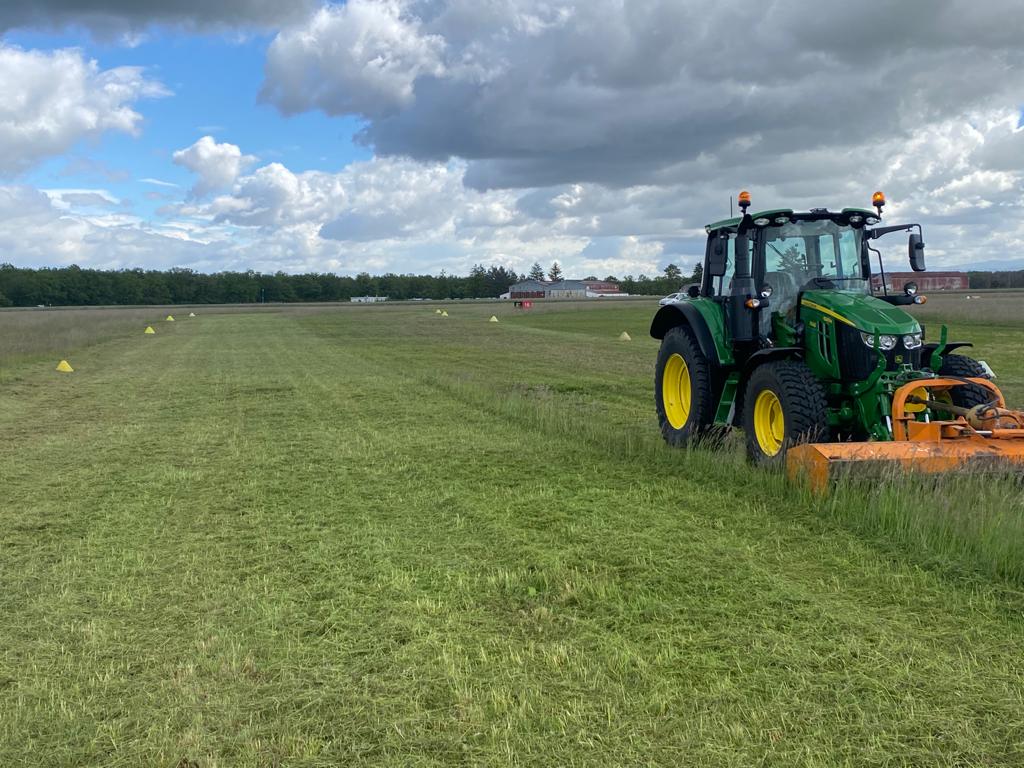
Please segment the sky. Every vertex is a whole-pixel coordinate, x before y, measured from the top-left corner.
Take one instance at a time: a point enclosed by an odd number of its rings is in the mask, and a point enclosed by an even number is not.
[[[0,263],[35,266],[356,273],[467,273],[474,263],[526,270],[558,260],[568,277],[658,274],[671,262],[688,270],[703,257],[704,224],[728,216],[730,197],[747,188],[756,208],[867,207],[876,188],[887,194],[886,220],[923,224],[930,268],[1024,268],[1024,46],[1019,35],[1018,0],[883,0],[863,9],[838,0],[703,3],[698,0],[356,0],[324,4],[317,0],[37,0],[0,7]],[[905,268],[905,243],[886,251],[887,269]]]

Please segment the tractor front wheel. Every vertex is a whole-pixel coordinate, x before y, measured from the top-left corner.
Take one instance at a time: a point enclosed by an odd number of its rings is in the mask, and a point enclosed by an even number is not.
[[[713,396],[712,375],[710,364],[688,328],[679,326],[669,330],[662,341],[657,360],[655,375],[655,392],[656,408],[663,437],[668,444],[674,447],[683,447],[707,434],[713,422],[715,404]]]
[[[805,363],[794,360],[785,360],[763,364],[750,375],[743,403],[743,421],[748,459],[755,465],[770,467],[782,467],[786,452],[791,445],[828,439],[827,403],[824,389]]]
[[[978,361],[966,356],[955,354],[949,354],[943,357],[942,365],[939,371],[939,376],[950,376],[958,378],[988,378],[985,369]],[[995,398],[991,390],[972,384],[954,388],[944,393],[937,399],[942,400],[946,399],[954,405],[968,409],[978,405],[989,403]],[[948,414],[942,414],[948,418]]]

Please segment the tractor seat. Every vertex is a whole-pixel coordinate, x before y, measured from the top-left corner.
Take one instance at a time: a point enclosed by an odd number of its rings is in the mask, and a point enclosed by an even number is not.
[[[771,299],[771,309],[783,314],[787,313],[795,304],[799,293],[799,289],[796,279],[788,272],[765,272],[765,282],[773,287],[773,295]]]

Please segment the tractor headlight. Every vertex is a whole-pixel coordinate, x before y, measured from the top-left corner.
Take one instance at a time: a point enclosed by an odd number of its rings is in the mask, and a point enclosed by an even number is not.
[[[856,215],[850,215],[848,220],[851,225],[859,224],[863,222],[864,218],[863,216],[854,214]]]
[[[922,346],[922,339],[920,333],[903,335],[902,339],[904,348],[908,350],[916,349]]]
[[[915,296],[918,292],[918,285],[912,281],[908,281],[904,286],[904,290],[907,295],[911,296]]]
[[[763,227],[767,226],[771,221],[767,218],[761,217],[754,220],[754,224],[759,227]]]
[[[884,351],[892,350],[895,346],[897,341],[897,337],[893,335],[879,335],[879,348]],[[870,348],[874,348],[874,333],[861,332],[863,342]]]
[[[770,284],[766,283],[761,286],[760,291],[760,297],[766,299],[770,298],[773,293],[773,288]]]

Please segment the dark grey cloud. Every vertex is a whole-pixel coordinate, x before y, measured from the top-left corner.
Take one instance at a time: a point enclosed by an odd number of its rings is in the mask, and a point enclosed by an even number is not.
[[[664,182],[675,166],[708,156],[728,159],[733,167],[764,158],[825,147],[838,154],[865,151],[872,143],[911,134],[922,125],[965,111],[1024,103],[1024,51],[1016,31],[1019,4],[1005,0],[907,0],[874,6],[868,14],[841,0],[822,0],[811,7],[798,0],[777,0],[764,9],[736,0],[708,4],[691,0],[589,0],[585,2],[534,0],[350,0],[346,5],[326,7],[302,24],[282,30],[269,49],[263,96],[287,113],[316,109],[332,115],[354,114],[367,119],[359,138],[382,155],[406,155],[423,161],[470,160],[465,183],[476,188],[527,187],[586,181],[618,186]]]
[[[174,0],[151,2],[144,0],[34,0],[21,2],[6,0],[0,6],[0,31],[19,27],[52,29],[70,26],[84,26],[100,33],[113,33],[139,29],[154,24],[182,25],[191,28],[272,27],[302,18],[315,5],[313,0]]]

